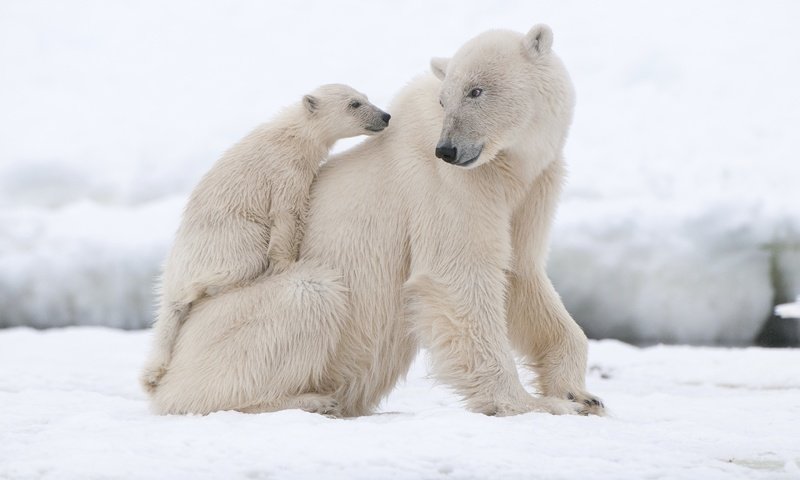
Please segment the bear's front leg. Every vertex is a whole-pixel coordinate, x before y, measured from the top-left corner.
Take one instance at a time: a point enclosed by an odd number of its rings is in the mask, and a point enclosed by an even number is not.
[[[510,275],[508,306],[508,332],[513,347],[524,355],[527,362],[535,370],[540,391],[547,397],[571,400],[582,404],[582,413],[604,415],[604,405],[600,399],[585,390],[585,376],[587,364],[588,344],[585,334],[570,316],[544,271],[537,269],[526,277]]]
[[[535,411],[557,414],[580,414],[581,406],[574,402],[564,399],[532,397],[521,385],[506,334],[502,308],[502,287],[498,298],[487,298],[487,289],[478,284],[475,290],[462,295],[447,288],[448,283],[429,273],[412,277],[403,287],[404,311],[407,319],[411,321],[416,333],[431,355],[434,373],[440,380],[450,385],[465,398],[467,409],[489,415],[511,415]],[[471,300],[478,300],[478,305],[469,305]]]

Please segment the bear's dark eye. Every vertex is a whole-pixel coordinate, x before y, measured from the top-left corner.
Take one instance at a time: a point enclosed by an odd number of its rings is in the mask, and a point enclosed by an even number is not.
[[[357,101],[351,101],[349,105],[350,107],[356,109],[354,108],[358,108],[361,106],[361,102]]]
[[[442,101],[440,100],[439,99],[439,103],[442,108],[444,108],[444,105]]]
[[[483,92],[484,91],[480,88],[474,88],[469,92],[468,96],[471,98],[476,98],[480,96]]]

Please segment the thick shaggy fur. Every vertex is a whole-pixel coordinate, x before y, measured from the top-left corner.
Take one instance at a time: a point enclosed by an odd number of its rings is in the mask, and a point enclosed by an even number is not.
[[[470,410],[499,416],[539,410],[554,413],[602,413],[601,402],[584,390],[587,340],[565,309],[545,273],[548,233],[563,179],[562,152],[573,110],[573,92],[567,73],[550,48],[553,33],[539,25],[526,35],[505,31],[486,32],[464,45],[450,61],[434,60],[434,73],[414,81],[400,93],[393,106],[394,125],[386,134],[368,140],[325,164],[313,186],[308,222],[298,261],[283,273],[206,300],[192,311],[178,343],[173,363],[151,400],[159,413],[206,413],[227,408],[253,412],[297,407],[329,414],[348,416],[369,414],[407,371],[421,344],[430,350],[435,377],[456,389]],[[480,155],[466,167],[447,164],[434,156],[435,147],[445,141]],[[539,397],[527,393],[518,377],[511,348],[516,349],[538,375]],[[478,85],[484,90],[479,98],[465,96]]]
[[[194,303],[206,296],[247,284],[265,272],[276,274],[282,272],[294,261],[301,241],[310,188],[321,162],[338,139],[379,131],[387,126],[388,115],[368,102],[364,95],[345,85],[332,84],[322,86],[270,122],[260,126],[229,150],[204,177],[191,195],[173,246],[165,265],[161,285],[161,299],[154,331],[154,348],[142,372],[141,383],[147,391],[154,390],[168,367],[179,330]]]

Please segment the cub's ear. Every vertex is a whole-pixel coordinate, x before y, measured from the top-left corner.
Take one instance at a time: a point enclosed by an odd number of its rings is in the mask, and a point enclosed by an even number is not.
[[[543,55],[549,53],[552,46],[553,38],[553,33],[549,26],[542,24],[538,24],[533,26],[523,39],[523,45],[528,54],[532,56]]]
[[[435,76],[441,80],[445,79],[446,70],[450,59],[446,58],[437,57],[433,57],[430,62],[431,69]]]
[[[318,107],[318,99],[312,95],[305,95],[303,98],[303,104],[306,109],[310,114],[316,111]]]

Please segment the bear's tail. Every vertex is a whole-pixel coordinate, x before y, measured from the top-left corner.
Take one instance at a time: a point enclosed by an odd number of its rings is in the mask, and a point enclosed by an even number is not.
[[[162,306],[159,310],[158,317],[153,327],[154,343],[154,348],[147,361],[140,377],[140,382],[143,388],[147,393],[152,395],[156,390],[168,368],[180,329],[188,314],[191,304],[185,303],[162,302]]]

